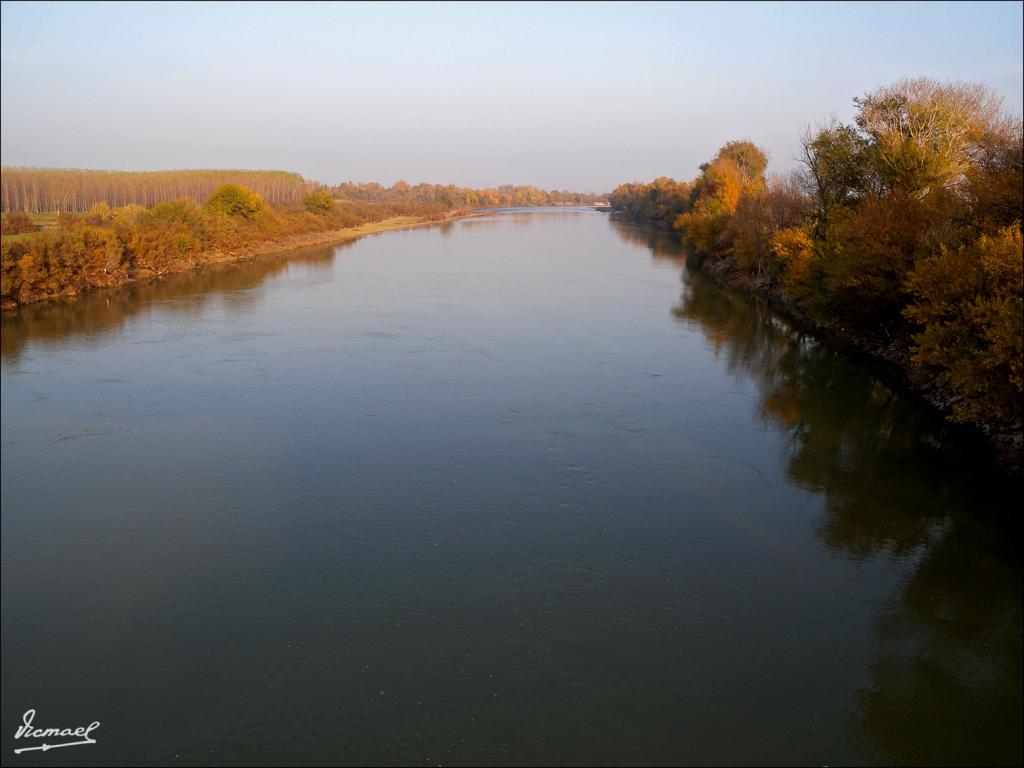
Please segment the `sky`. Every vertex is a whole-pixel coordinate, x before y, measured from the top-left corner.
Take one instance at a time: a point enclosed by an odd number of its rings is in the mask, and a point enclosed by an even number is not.
[[[1022,112],[1022,3],[985,3],[416,3],[127,3],[4,2],[1,6],[0,153],[3,165],[135,170],[189,168],[285,169],[325,183],[408,180],[482,187],[513,183],[600,193],[622,182],[669,176],[689,180],[726,140],[747,138],[767,149],[774,171],[794,167],[800,131],[833,115],[850,120],[853,97],[908,75],[983,82],[1005,97],[1010,112]]]

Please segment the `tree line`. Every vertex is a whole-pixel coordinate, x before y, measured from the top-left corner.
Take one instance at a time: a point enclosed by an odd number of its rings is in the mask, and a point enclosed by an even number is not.
[[[376,218],[376,212],[441,219],[451,211],[484,208],[562,205],[583,205],[607,201],[606,194],[537,189],[531,186],[506,185],[483,189],[423,183],[413,185],[401,180],[389,187],[376,183],[347,182],[331,187],[304,179],[299,174],[281,171],[193,170],[146,172],[100,171],[72,169],[4,168],[0,174],[0,210],[12,214],[18,212],[86,212],[97,202],[116,208],[131,205],[150,207],[162,202],[186,199],[202,204],[220,185],[231,184],[246,186],[274,206],[299,207],[306,193],[312,189],[324,189],[342,205],[366,219]]]
[[[677,231],[709,272],[773,293],[794,311],[835,335],[851,339],[934,383],[932,400],[941,399],[954,420],[980,424],[1019,462],[1024,398],[1022,347],[1024,328],[1021,218],[1024,205],[1024,145],[1021,119],[1007,113],[1000,98],[982,85],[909,78],[854,99],[855,117],[850,124],[834,121],[806,130],[801,140],[801,168],[787,175],[767,175],[766,153],[747,139],[728,143],[688,182],[662,177],[650,183],[622,184],[609,197],[614,211]]]
[[[245,185],[273,205],[295,205],[300,203],[309,185],[299,174],[280,171],[212,170],[192,170],[141,172],[103,171],[70,169],[4,168],[0,172],[0,200],[3,212],[87,212],[95,203],[104,203],[112,207],[131,205],[153,206],[159,203],[179,199],[189,199],[201,203],[223,184]]]
[[[346,182],[330,189],[336,198],[352,203],[386,206],[396,215],[418,215],[430,218],[440,217],[452,210],[468,210],[488,208],[564,205],[585,205],[607,201],[607,194],[573,192],[561,190],[546,191],[535,187],[506,185],[493,188],[479,189],[424,183],[412,185],[404,181],[398,181],[389,188],[377,183],[360,183]]]

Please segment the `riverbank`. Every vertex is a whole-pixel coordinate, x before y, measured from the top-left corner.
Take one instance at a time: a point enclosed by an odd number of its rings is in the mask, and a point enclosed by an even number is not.
[[[215,253],[214,257],[204,263],[208,264],[229,262],[256,256],[275,254],[294,249],[317,245],[329,245],[369,235],[398,230],[441,224],[481,214],[465,210],[451,213],[442,219],[429,219],[424,217],[406,216],[398,216],[349,228],[297,235],[257,244],[242,252]]]
[[[140,268],[132,272],[121,270],[109,273],[107,280],[101,284],[87,286],[67,285],[56,288],[51,284],[29,292],[22,291],[14,298],[6,294],[0,302],[0,310],[10,311],[21,305],[56,299],[70,299],[85,294],[189,271],[203,266],[235,262],[255,257],[274,254],[309,246],[338,243],[369,235],[448,222],[479,214],[466,210],[451,211],[442,219],[413,216],[398,216],[344,228],[312,231],[263,240],[251,240],[240,247],[198,251],[182,259],[170,261],[161,268]],[[8,235],[4,239],[27,236]]]
[[[905,388],[926,402],[948,420],[959,398],[952,388],[944,384],[937,375],[912,363],[912,337],[904,335],[885,340],[867,336],[837,322],[823,323],[812,318],[778,287],[753,280],[747,273],[734,271],[726,261],[697,260],[701,271],[724,287],[742,291],[767,301],[771,307],[806,331],[835,349],[863,355],[879,365]],[[1017,479],[1024,475],[1024,435],[1021,424],[1005,424],[990,420],[961,424],[963,428],[980,435],[991,448],[997,465],[1008,475]]]

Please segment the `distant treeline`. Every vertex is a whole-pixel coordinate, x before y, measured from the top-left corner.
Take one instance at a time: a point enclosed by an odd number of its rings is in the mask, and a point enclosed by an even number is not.
[[[147,207],[173,200],[188,199],[201,203],[223,184],[241,185],[257,193],[267,202],[276,206],[299,206],[305,193],[319,184],[303,179],[299,174],[281,171],[195,170],[144,172],[98,171],[69,169],[3,168],[0,177],[2,211],[7,212],[86,212],[97,202],[114,207],[141,205]],[[496,188],[476,189],[424,183],[413,185],[401,180],[389,188],[377,183],[347,183],[327,188],[334,196],[356,205],[388,206],[393,215],[413,215],[440,217],[455,209],[557,205],[576,205],[607,201],[607,194],[543,190],[528,186],[505,185]]]
[[[376,183],[344,183],[330,189],[337,199],[365,205],[387,206],[393,215],[417,215],[429,218],[442,217],[451,210],[469,210],[487,208],[562,205],[584,205],[608,200],[607,194],[560,191],[546,191],[530,186],[503,185],[495,188],[478,189],[422,183],[413,186],[403,180],[389,187]]]
[[[87,212],[95,203],[104,203],[112,207],[131,205],[153,206],[159,203],[179,199],[188,199],[201,203],[223,184],[243,185],[273,205],[299,205],[308,185],[299,174],[279,171],[211,170],[193,170],[142,172],[101,171],[66,169],[4,168],[0,172],[3,211],[54,212]]]
[[[797,312],[837,336],[848,338],[933,383],[932,400],[946,406],[955,420],[980,424],[1019,462],[1024,392],[1021,217],[1024,204],[1024,144],[1020,117],[1005,114],[1001,100],[983,86],[918,79],[902,81],[855,99],[856,116],[852,125],[833,121],[802,136],[802,169],[785,176],[766,176],[766,153],[747,140],[725,144],[691,182],[661,177],[653,182],[620,185],[609,197],[614,211],[678,231],[710,272],[769,291]]]

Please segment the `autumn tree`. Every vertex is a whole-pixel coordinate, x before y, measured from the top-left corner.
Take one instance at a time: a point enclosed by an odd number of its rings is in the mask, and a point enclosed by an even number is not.
[[[773,176],[763,189],[755,189],[740,197],[735,210],[727,225],[727,237],[732,243],[732,255],[739,269],[751,272],[758,278],[768,277],[776,273],[772,240],[776,232],[783,229],[802,227],[808,220],[811,206],[801,183],[802,178],[798,173],[785,176]]]
[[[846,208],[856,205],[875,185],[871,183],[869,163],[867,159],[868,143],[855,128],[833,121],[814,131],[806,129],[801,139],[801,162],[805,165],[804,185],[815,201],[819,234],[827,223],[830,213],[839,208]]]
[[[1002,99],[983,85],[958,82],[942,83],[925,78],[902,80],[890,86],[883,87],[854,100],[858,113],[856,119],[857,126],[869,142],[876,169],[889,187],[914,195],[921,195],[936,186],[943,186],[959,181],[972,164],[978,161],[983,137],[999,122],[1002,114]]]
[[[1024,374],[1022,370],[1024,323],[1022,266],[1024,262],[1020,222],[990,235],[982,235],[971,245],[941,252],[919,262],[908,278],[907,285],[916,300],[905,312],[922,330],[916,337],[915,361],[920,365],[937,370],[942,378],[958,395],[954,413],[959,420],[966,421],[996,417],[1016,422],[1018,430],[1024,406]]]
[[[303,204],[306,210],[318,214],[330,214],[335,208],[335,204],[332,194],[325,188],[321,187],[308,192],[303,199]]]
[[[763,175],[751,175],[758,167],[763,174],[764,153],[755,147],[751,149],[746,146],[749,142],[731,142],[723,147],[712,162],[703,166],[703,172],[693,185],[691,210],[678,216],[673,226],[682,233],[685,241],[701,254],[710,255],[727,250],[729,246],[727,225],[737,206],[744,191],[752,192],[763,188]],[[743,164],[737,161],[737,156]]]
[[[983,230],[990,230],[1011,225],[1020,219],[1024,204],[1024,127],[1019,119],[1000,119],[981,135],[977,143],[976,162],[969,167],[965,173],[964,195],[971,210],[970,220]]]
[[[243,218],[252,218],[263,206],[263,202],[259,195],[248,188],[233,184],[226,184],[218,188],[206,201],[205,206],[209,211],[229,216],[239,216]]]
[[[29,214],[19,211],[2,213],[2,234],[18,234],[36,231],[36,226]]]
[[[197,170],[142,172],[104,171],[71,169],[4,168],[0,174],[0,203],[3,211],[87,212],[91,205],[102,201],[113,208],[133,204],[149,207],[168,200],[188,198],[200,203],[221,185],[230,183],[248,187],[273,205],[299,205],[306,186],[300,175],[281,171]]]
[[[614,210],[622,211],[628,218],[650,222],[660,227],[671,228],[678,215],[689,210],[692,190],[689,184],[666,177],[660,177],[649,184],[641,183],[632,183],[620,185],[609,196],[609,201]]]
[[[906,276],[922,254],[922,240],[924,216],[923,206],[916,198],[901,191],[895,191],[883,196],[870,196],[841,219],[833,221],[818,247],[822,254],[828,317],[852,324],[861,332],[873,335],[891,336],[900,320],[902,311],[910,297],[904,284]]]
[[[767,156],[765,152],[750,140],[737,140],[728,142],[720,148],[714,160],[701,168],[703,172],[708,166],[719,160],[730,160],[735,163],[744,178],[748,180],[756,180],[764,177],[767,166]]]

